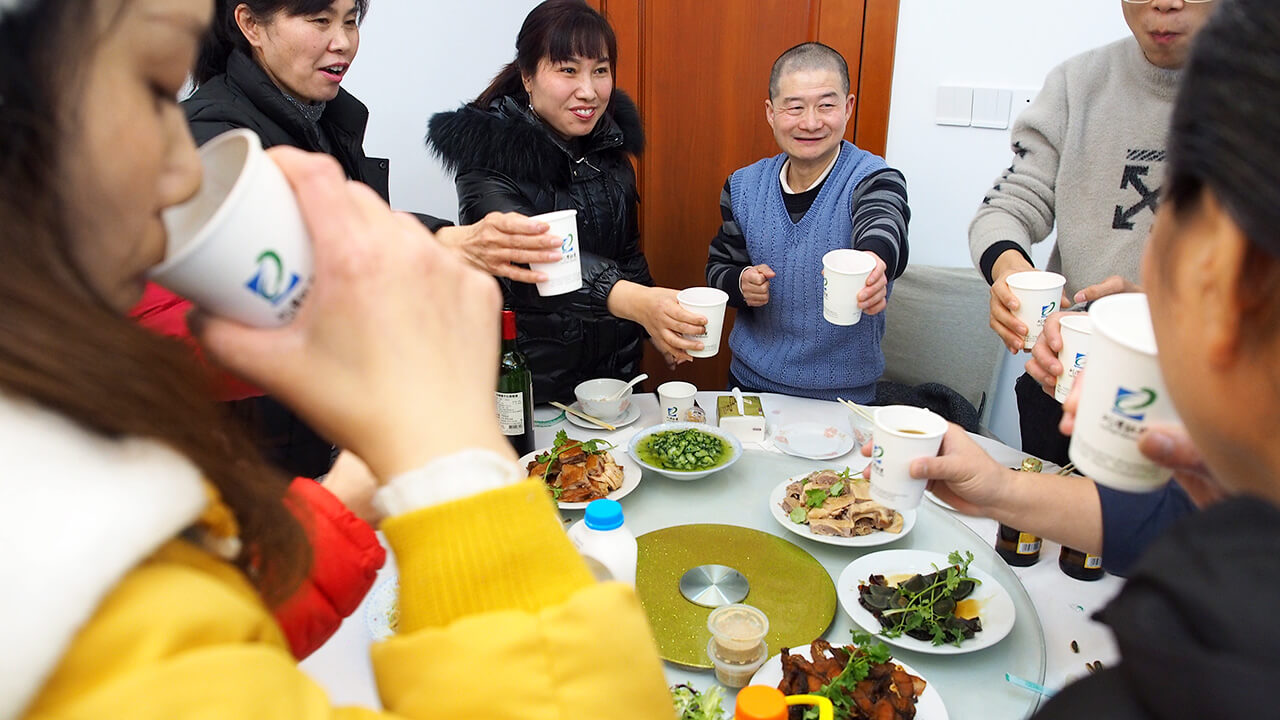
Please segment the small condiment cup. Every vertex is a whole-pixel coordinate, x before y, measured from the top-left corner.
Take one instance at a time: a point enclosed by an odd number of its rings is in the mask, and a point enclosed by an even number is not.
[[[717,608],[708,615],[708,628],[712,635],[708,645],[708,655],[714,664],[718,681],[728,687],[744,687],[768,657],[768,647],[764,639],[769,627],[768,617],[760,609],[744,604],[734,604]]]

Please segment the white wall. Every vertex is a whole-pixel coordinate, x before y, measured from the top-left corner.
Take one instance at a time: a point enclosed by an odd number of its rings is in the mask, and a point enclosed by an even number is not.
[[[515,58],[515,37],[524,18],[539,0],[373,0],[369,14],[362,27],[360,49],[343,86],[371,109],[365,145],[367,155],[391,158],[391,203],[396,209],[422,212],[453,220],[457,218],[457,199],[452,180],[425,147],[426,122],[434,113],[454,109],[477,96],[504,64]]]
[[[1010,162],[1009,131],[935,125],[936,89],[941,86],[1017,89],[1039,89],[1046,73],[1066,58],[1127,35],[1119,0],[1076,0],[1066,3],[1043,0],[967,0],[958,3],[935,0],[901,0],[892,93],[887,154],[888,163],[902,170],[907,180],[912,212],[910,235],[912,265],[971,266],[966,229],[991,183]],[[1019,438],[1013,382],[1022,373],[1026,355],[1006,359],[990,427],[1002,439],[1017,446]],[[1034,256],[1039,267],[1047,260],[1050,243],[1039,246]]]

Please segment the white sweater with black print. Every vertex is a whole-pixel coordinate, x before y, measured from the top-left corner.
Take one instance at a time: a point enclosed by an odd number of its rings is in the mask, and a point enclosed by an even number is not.
[[[989,280],[994,259],[1006,249],[1019,248],[1029,259],[1032,244],[1043,241],[1057,226],[1056,244],[1046,269],[1064,274],[1068,296],[1115,274],[1138,282],[1140,258],[1151,226],[1165,172],[1166,137],[1181,72],[1158,68],[1147,61],[1135,39],[1129,37],[1074,57],[1051,71],[1033,103],[1020,115],[1011,133],[1013,160],[986,195],[968,233],[973,262]]]

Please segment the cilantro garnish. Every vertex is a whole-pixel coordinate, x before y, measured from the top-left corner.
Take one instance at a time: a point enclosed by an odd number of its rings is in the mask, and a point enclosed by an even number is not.
[[[853,692],[858,684],[869,675],[871,666],[885,663],[892,659],[888,647],[875,639],[867,632],[851,629],[852,641],[855,646],[844,669],[834,678],[815,693],[830,700],[835,707],[835,717],[854,717],[859,715],[853,700]],[[818,707],[811,707],[805,710],[805,720],[816,720],[818,716]]]

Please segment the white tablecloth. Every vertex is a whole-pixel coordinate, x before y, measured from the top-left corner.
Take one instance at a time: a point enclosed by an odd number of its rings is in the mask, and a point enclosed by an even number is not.
[[[1106,627],[1090,619],[1120,589],[1121,579],[1108,575],[1097,582],[1082,582],[1064,575],[1057,566],[1059,545],[1046,540],[1038,564],[1014,570],[1031,598],[1042,623],[1046,646],[1045,685],[1054,690],[1087,673],[1084,663],[1099,660],[1110,666],[1119,658],[1113,639]],[[371,640],[363,604],[324,646],[300,666],[327,689],[334,703],[380,707],[368,657]],[[769,428],[796,419],[820,417],[846,423],[849,412],[837,404],[777,395],[764,395]],[[578,438],[603,437],[624,448],[634,432],[661,421],[656,398],[652,395],[638,395],[633,400],[643,413],[638,421],[615,432],[582,430],[563,421],[538,430],[538,446],[549,445],[557,430],[568,429]],[[1020,465],[1024,453],[984,437],[973,436],[997,461],[1010,466]],[[993,520],[957,515],[974,532],[994,543],[997,525]],[[699,393],[699,405],[709,409],[714,422],[714,396],[719,393]],[[387,566],[380,572],[378,583],[395,576],[394,558],[389,556]],[[538,418],[554,417],[559,411],[538,408]],[[778,452],[768,440],[761,446],[747,445],[753,449]],[[856,450],[845,459],[855,460]],[[1073,639],[1080,652],[1071,649]]]

